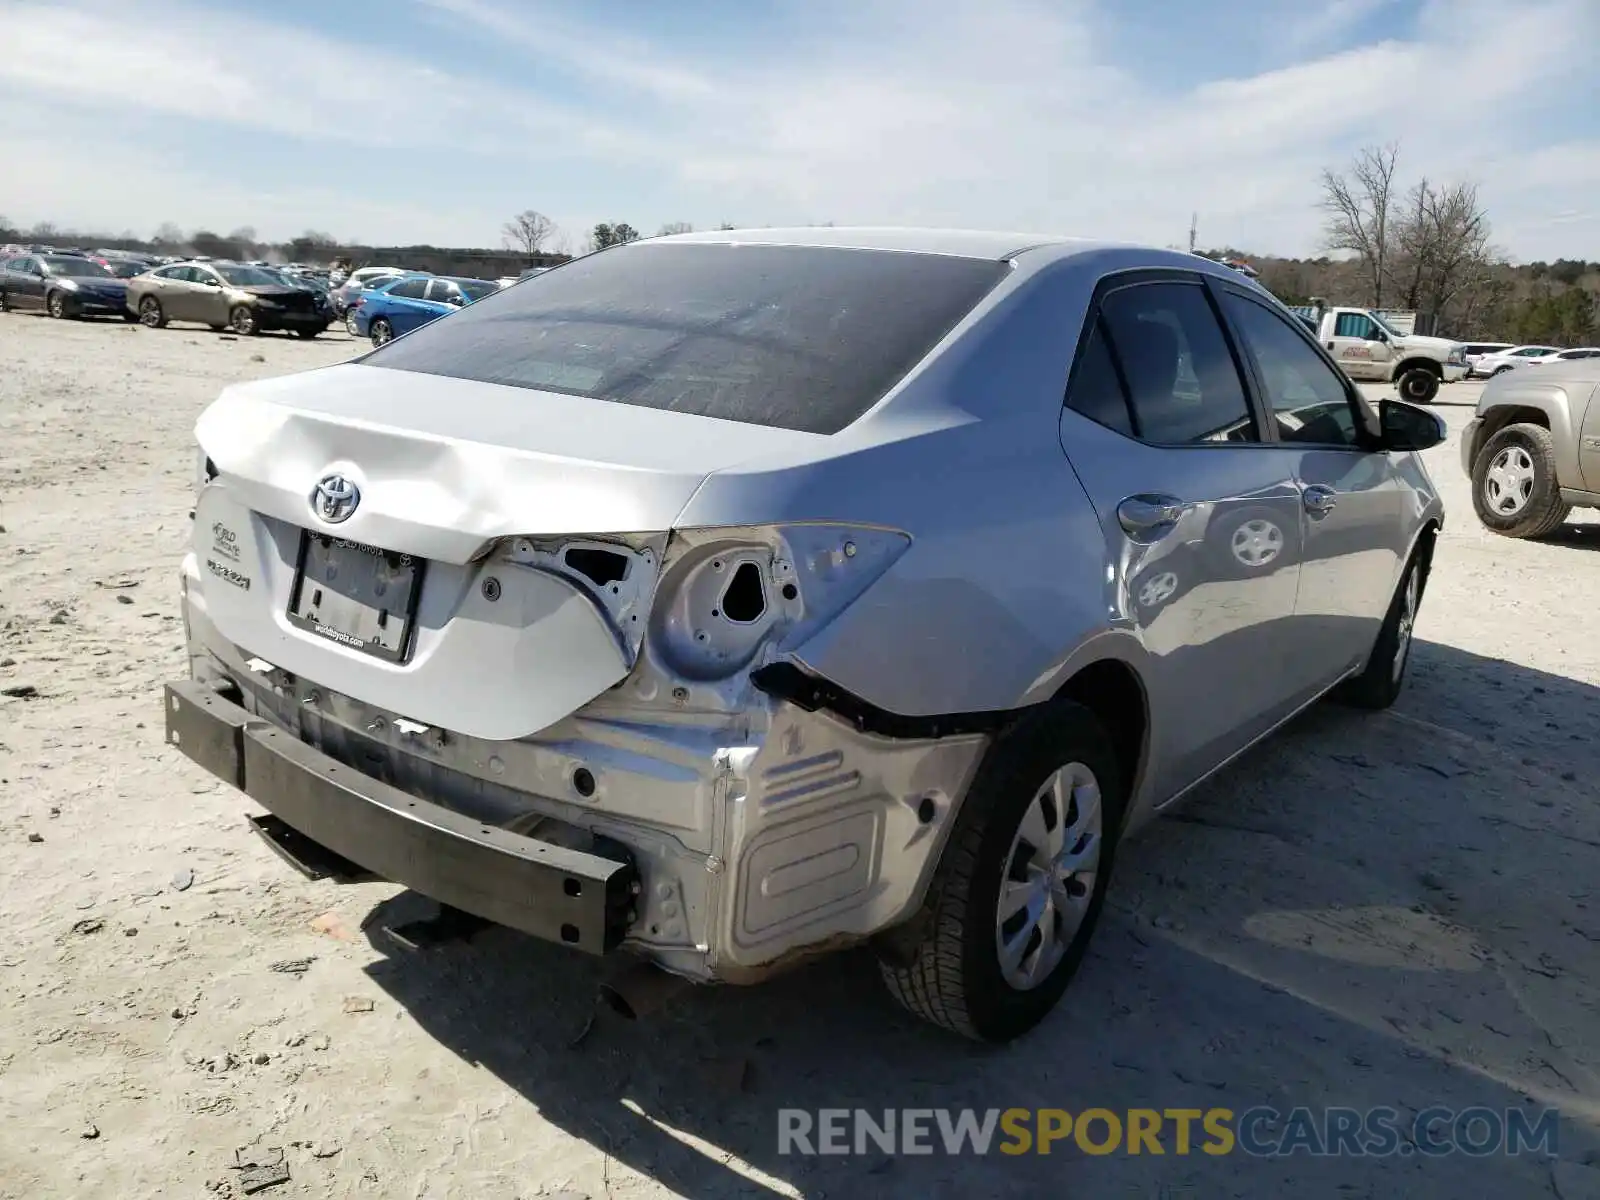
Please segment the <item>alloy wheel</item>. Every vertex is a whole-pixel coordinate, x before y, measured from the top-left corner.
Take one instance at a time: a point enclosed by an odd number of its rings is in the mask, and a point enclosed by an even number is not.
[[[1420,590],[1420,573],[1414,565],[1409,571],[1402,596],[1396,627],[1396,645],[1391,667],[1393,680],[1398,683],[1404,671],[1407,660],[1417,613]]]
[[[1513,445],[1504,447],[1493,459],[1485,476],[1483,488],[1484,500],[1490,509],[1503,516],[1514,516],[1526,506],[1531,498],[1535,481],[1535,471],[1532,457],[1523,446]]]
[[[1012,842],[996,911],[995,944],[1002,976],[1011,987],[1024,992],[1043,984],[1065,956],[1090,907],[1103,844],[1101,791],[1093,771],[1083,763],[1071,762],[1052,773],[1027,807]]]
[[[1178,577],[1173,571],[1163,571],[1142,583],[1139,589],[1139,602],[1144,607],[1153,607],[1163,603],[1174,595],[1178,586]]]
[[[1276,523],[1260,518],[1255,518],[1242,523],[1232,534],[1230,548],[1236,560],[1244,566],[1255,569],[1266,566],[1276,559],[1282,551],[1284,540],[1282,530]]]

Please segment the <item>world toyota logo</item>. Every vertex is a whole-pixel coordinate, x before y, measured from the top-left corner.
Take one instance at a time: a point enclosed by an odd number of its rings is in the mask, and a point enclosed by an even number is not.
[[[341,474],[329,474],[318,482],[310,498],[311,506],[316,516],[328,523],[341,523],[354,514],[360,502],[360,490],[354,482]]]

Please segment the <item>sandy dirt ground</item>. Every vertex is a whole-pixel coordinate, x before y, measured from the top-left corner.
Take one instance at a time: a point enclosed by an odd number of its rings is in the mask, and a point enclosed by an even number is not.
[[[37,689],[0,705],[0,1196],[10,1199],[241,1195],[248,1180],[236,1167],[282,1149],[289,1177],[263,1197],[1025,1197],[1600,1197],[1600,820],[1593,749],[1600,740],[1600,649],[1591,620],[1600,585],[1600,527],[1587,516],[1544,545],[1491,538],[1473,518],[1453,441],[1428,456],[1450,506],[1407,691],[1393,712],[1369,716],[1322,705],[1206,786],[1183,813],[1132,841],[1119,862],[1108,918],[1067,1001],[1036,1035],[1006,1050],[977,1048],[918,1025],[891,1005],[865,955],[843,955],[763,988],[696,991],[649,1022],[590,1021],[599,967],[504,931],[411,956],[366,933],[373,917],[429,907],[390,886],[311,883],[290,872],[245,826],[249,804],[164,745],[158,686],[182,672],[176,570],[189,528],[193,419],[224,383],[332,363],[358,348],[340,333],[309,343],[0,315],[0,689]],[[1560,1107],[1559,1158],[1090,1156],[1060,1145],[1050,1156],[798,1158],[777,1154],[779,1107],[1249,1108],[1256,1106]],[[1478,389],[1447,387],[1442,411],[1459,432]]]

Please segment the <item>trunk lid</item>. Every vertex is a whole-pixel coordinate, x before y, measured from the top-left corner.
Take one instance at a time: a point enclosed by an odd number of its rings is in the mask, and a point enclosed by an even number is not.
[[[753,460],[815,447],[817,436],[524,389],[351,364],[230,388],[201,415],[196,437],[219,476],[202,491],[194,521],[199,603],[220,634],[243,652],[312,682],[428,725],[495,740],[528,736],[554,723],[626,677],[636,650],[583,582],[487,552],[498,539],[666,532],[709,473]],[[336,593],[373,561],[353,555],[339,566],[343,581],[301,565],[320,561],[306,550],[308,532],[417,559],[421,571],[414,609],[408,609],[402,583],[380,600],[365,590],[366,617],[354,618]],[[403,653],[387,657],[340,635],[371,627],[369,617],[387,603],[411,630]],[[318,482],[333,475],[354,486],[359,498],[344,520],[329,523],[312,506]],[[306,587],[327,588],[330,632],[304,617]]]
[[[309,498],[321,477],[338,473],[355,482],[362,496],[354,514],[336,529],[342,537],[439,561],[467,563],[493,538],[516,536],[665,532],[709,473],[754,459],[816,446],[820,436],[526,389],[352,364],[230,387],[202,415],[195,430],[201,447],[244,504],[297,525],[316,525]]]

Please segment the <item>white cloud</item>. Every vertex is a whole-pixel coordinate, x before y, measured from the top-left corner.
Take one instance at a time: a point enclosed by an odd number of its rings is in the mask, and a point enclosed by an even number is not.
[[[63,108],[193,120],[388,153],[398,163],[425,151],[431,171],[464,170],[482,185],[463,191],[418,188],[396,204],[375,203],[359,183],[277,193],[263,211],[320,205],[278,229],[289,234],[310,225],[412,240],[492,242],[511,192],[574,227],[577,213],[627,218],[647,230],[666,220],[945,224],[1040,229],[1160,242],[1180,241],[1197,210],[1203,239],[1265,251],[1305,252],[1316,244],[1316,178],[1364,143],[1401,141],[1405,174],[1477,178],[1501,242],[1522,257],[1600,256],[1592,203],[1594,138],[1543,148],[1539,134],[1565,83],[1581,78],[1600,33],[1600,11],[1591,0],[1434,0],[1411,31],[1328,55],[1317,51],[1346,37],[1383,0],[1335,0],[1283,34],[1307,53],[1279,70],[1178,88],[1162,77],[1162,63],[1111,62],[1102,32],[1119,11],[1107,0],[817,0],[816,34],[795,45],[753,39],[743,59],[616,36],[617,19],[499,0],[414,0],[418,11],[540,68],[523,81],[488,83],[483,71],[437,69],[432,53],[379,52],[280,25],[167,5],[174,19],[152,20],[148,5],[43,6],[0,2],[9,48],[0,61],[0,161],[13,162],[20,137],[48,180],[50,157],[84,153],[84,144],[60,137]],[[11,184],[0,184],[0,210],[59,222],[71,207],[104,205],[103,227],[147,224],[115,215],[131,195],[16,198]],[[211,187],[240,193],[248,155],[207,172],[191,164],[180,203],[201,208]],[[177,188],[145,170],[148,214],[174,207]],[[376,112],[395,94],[415,97],[393,121],[334,120],[330,114]],[[252,212],[206,221],[271,227],[271,217]],[[558,92],[544,66],[578,85]]]

